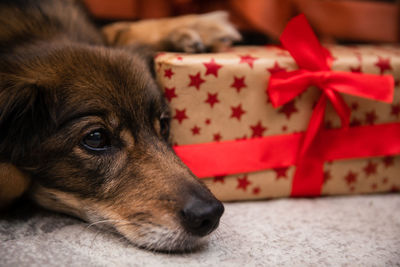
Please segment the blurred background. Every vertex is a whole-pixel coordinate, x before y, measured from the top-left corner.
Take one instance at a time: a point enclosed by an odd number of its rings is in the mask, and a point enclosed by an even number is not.
[[[225,10],[230,13],[230,17],[244,35],[244,42],[248,44],[255,44],[276,43],[288,20],[297,14],[304,13],[322,41],[327,42],[352,43],[400,43],[400,0],[373,1],[369,0],[85,0],[89,11],[100,25],[119,20],[128,20],[132,21],[143,19],[159,18],[194,13],[203,13],[218,10]]]

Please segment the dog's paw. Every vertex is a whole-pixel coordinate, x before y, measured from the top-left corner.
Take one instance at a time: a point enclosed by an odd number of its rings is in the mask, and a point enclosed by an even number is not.
[[[103,28],[103,32],[106,39],[110,45],[119,46],[129,45],[133,43],[140,43],[150,45],[159,50],[164,50],[195,53],[210,51],[216,52],[221,51],[232,45],[233,42],[241,40],[241,35],[229,21],[227,12],[219,11],[210,13],[198,15],[189,15],[172,18],[153,20],[146,20],[134,23],[122,22],[112,24]]]
[[[233,42],[241,40],[241,35],[229,21],[227,12],[220,11],[199,15],[193,15],[187,16],[185,21],[182,21],[182,25],[178,26],[173,30],[169,34],[164,41],[169,45],[168,48],[176,51],[180,51],[192,53],[196,53],[210,51],[215,52],[222,51],[231,46]],[[183,20],[186,17],[182,17]]]
[[[200,53],[206,51],[206,47],[201,37],[197,31],[191,28],[187,27],[182,27],[174,30],[163,40],[161,45],[164,50],[180,52],[195,53]]]

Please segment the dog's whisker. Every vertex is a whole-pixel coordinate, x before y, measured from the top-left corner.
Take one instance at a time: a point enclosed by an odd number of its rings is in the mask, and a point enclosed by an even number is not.
[[[135,222],[125,222],[121,223],[116,223],[115,226],[122,227],[126,227],[131,226],[140,227],[144,226],[144,224]]]
[[[97,239],[98,235],[104,232],[107,232],[108,233],[120,235],[121,233],[117,230],[111,227],[106,229],[105,228],[99,229],[101,228],[97,228],[97,230],[93,239],[91,242],[91,246],[90,247],[92,248],[94,244],[96,239]],[[124,239],[124,236],[123,237]]]
[[[96,233],[92,241],[91,242],[90,248],[92,249],[95,241],[97,237],[101,232],[99,229],[97,232],[96,230]]]
[[[218,228],[213,234],[212,237],[212,241],[215,242],[222,242],[224,247],[226,247],[225,241],[222,237],[221,239],[221,235],[219,231],[218,232]]]
[[[86,228],[89,228],[96,225],[101,224],[106,224],[112,222],[117,222],[115,223],[121,222],[125,222],[123,223],[127,222],[129,223],[128,221],[122,220],[118,220],[106,219],[108,220],[103,220],[94,222],[89,224]]]
[[[230,247],[230,243],[229,245],[224,237],[225,234],[219,229],[217,229],[215,233],[216,235],[215,242],[217,242],[216,245],[219,246],[219,244],[222,244],[222,246],[227,248]],[[231,228],[226,228],[229,229]]]

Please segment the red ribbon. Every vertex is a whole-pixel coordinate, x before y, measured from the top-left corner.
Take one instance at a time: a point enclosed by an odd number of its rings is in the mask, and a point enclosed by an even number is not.
[[[293,182],[291,196],[315,196],[320,195],[323,181],[323,166],[324,158],[320,153],[319,147],[314,144],[314,140],[320,132],[328,100],[331,102],[341,120],[343,129],[348,129],[350,114],[350,110],[340,95],[339,92],[390,103],[393,98],[394,82],[393,77],[388,75],[382,76],[366,74],[331,71],[332,58],[328,51],[322,47],[312,30],[304,15],[299,15],[289,22],[280,38],[282,45],[288,50],[299,66],[299,70],[288,72],[278,72],[271,75],[267,89],[273,106],[277,107],[286,103],[311,86],[316,86],[323,92],[313,112],[306,132],[301,141],[297,156],[296,165],[297,166]]]
[[[297,160],[298,149],[306,133],[295,133],[289,134],[250,139],[175,146],[174,149],[176,153],[195,175],[202,178],[252,172],[295,165]],[[327,161],[382,156],[400,154],[400,123],[390,123],[371,126],[365,126],[353,127],[346,129],[321,130],[314,140],[313,144],[321,158]]]

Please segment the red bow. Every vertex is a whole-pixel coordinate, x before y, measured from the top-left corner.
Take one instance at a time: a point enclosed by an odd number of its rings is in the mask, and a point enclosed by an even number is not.
[[[323,92],[312,114],[307,131],[301,143],[297,160],[297,166],[292,188],[292,196],[316,196],[320,194],[323,181],[323,160],[311,144],[319,132],[322,124],[328,100],[332,103],[342,122],[342,127],[347,128],[349,124],[350,110],[339,93],[340,92],[390,103],[393,99],[394,81],[392,76],[388,75],[382,76],[367,74],[332,71],[331,66],[332,58],[328,50],[322,47],[312,30],[304,15],[299,15],[289,22],[280,38],[282,45],[288,50],[299,66],[299,70],[288,72],[278,72],[271,75],[268,86],[268,93],[273,106],[277,107],[286,103],[311,86],[316,86]]]

